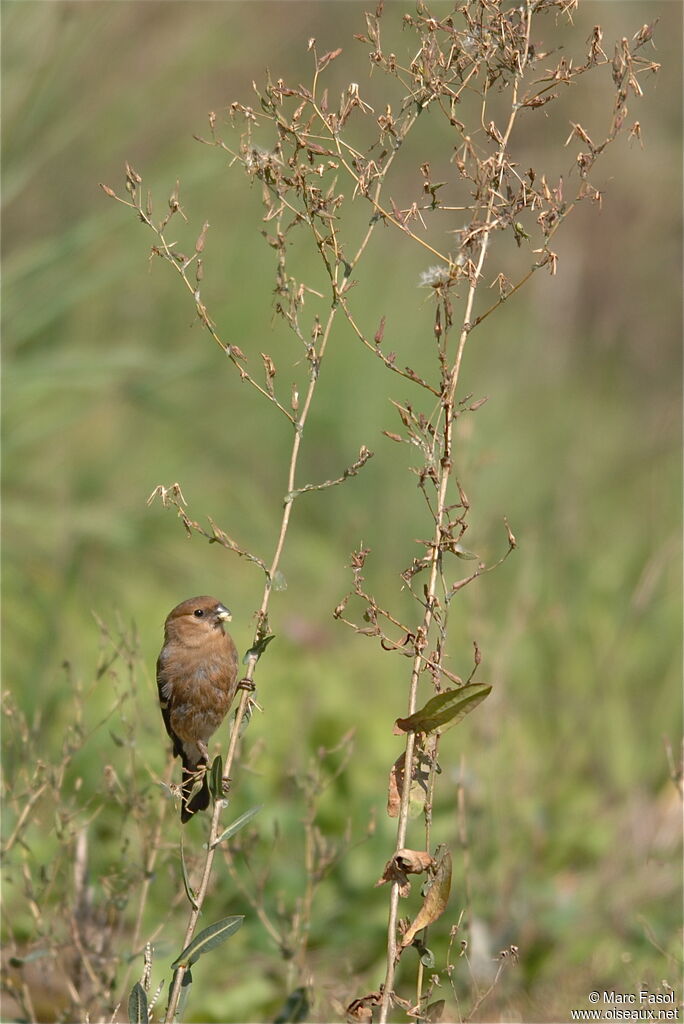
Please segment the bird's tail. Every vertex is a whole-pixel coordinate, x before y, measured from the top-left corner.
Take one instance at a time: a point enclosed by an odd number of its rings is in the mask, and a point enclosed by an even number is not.
[[[202,760],[193,765],[188,761],[183,759],[182,780],[181,821],[185,824],[198,811],[207,809],[210,802],[210,796],[206,772],[207,764],[206,760]],[[200,789],[195,788],[201,776],[201,784]]]

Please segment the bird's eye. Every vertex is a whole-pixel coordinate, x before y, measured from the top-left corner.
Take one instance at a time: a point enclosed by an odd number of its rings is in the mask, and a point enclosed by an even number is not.
[[[201,609],[196,609],[193,613],[195,617],[200,618],[204,616],[204,611]]]

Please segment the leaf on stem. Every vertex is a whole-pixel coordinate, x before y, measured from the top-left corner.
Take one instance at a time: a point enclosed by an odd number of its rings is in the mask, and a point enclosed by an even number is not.
[[[423,904],[414,921],[401,939],[402,948],[410,945],[418,932],[427,927],[439,918],[447,907],[451,886],[452,864],[450,852],[446,846],[442,845],[436,851],[436,865],[433,882],[424,899]]]
[[[458,558],[465,560],[479,560],[479,556],[475,553],[467,549],[457,541],[451,549]]]
[[[409,817],[413,819],[421,813],[424,807],[427,793],[427,783],[432,756],[434,752],[435,737],[429,737],[423,749],[415,751],[410,785],[409,802]],[[398,817],[401,804],[401,796],[404,784],[405,754],[403,753],[395,762],[390,771],[388,791],[387,813],[390,818]]]
[[[436,867],[435,861],[427,851],[419,851],[407,849],[403,849],[396,852],[386,865],[382,877],[375,883],[376,887],[386,883],[398,882],[400,896],[405,897],[410,893],[410,883],[407,877],[409,873],[419,874]]]
[[[299,986],[291,992],[277,1016],[274,1019],[274,1024],[299,1024],[299,1022],[306,1020],[309,1014],[310,1004],[307,996],[307,992],[305,986]]]
[[[273,590],[278,592],[286,590],[288,586],[286,576],[279,570],[273,575],[272,582],[272,586]]]
[[[460,721],[489,695],[492,688],[491,684],[471,683],[456,689],[445,691],[430,699],[423,708],[406,718],[396,719],[394,733],[398,735],[409,732],[424,733],[432,733],[438,729],[445,731]]]
[[[25,956],[11,956],[8,961],[11,967],[18,968],[35,960],[50,956],[52,956],[52,952],[48,949],[39,949],[33,951]]]
[[[428,1005],[422,1018],[428,1024],[437,1024],[437,1022],[441,1021],[445,1007],[445,999],[440,999]]]
[[[268,634],[259,638],[257,642],[246,653],[243,658],[243,664],[247,664],[251,659],[258,660],[261,656],[270,642],[275,638],[275,634]]]
[[[183,1019],[191,985],[193,981],[192,974],[190,969],[186,969],[183,974],[181,981],[180,991],[177,1004],[173,1014],[173,1022],[175,1024]],[[177,970],[172,977],[169,989],[169,1000],[175,986],[175,981],[177,974]]]
[[[229,825],[213,843],[212,848],[229,839],[239,831],[253,817],[261,810],[263,805],[258,805],[250,809]]]
[[[187,897],[194,910],[198,909],[194,891],[190,884],[189,877],[185,860],[183,839],[181,835],[180,853],[182,876],[184,886]]]
[[[398,817],[401,803],[401,792],[403,784],[404,769],[405,763],[405,755],[403,752],[393,764],[390,772],[388,790],[387,813],[390,818],[394,818]]]
[[[372,1020],[372,1007],[379,1006],[382,1000],[381,991],[369,993],[365,996],[355,999],[347,1006],[346,1011],[347,1021],[351,1024],[369,1024]]]
[[[171,966],[173,970],[181,966],[190,967],[204,954],[222,943],[240,928],[244,920],[244,915],[238,915],[222,919],[200,932],[181,953]]]
[[[414,942],[414,946],[416,947],[419,954],[420,961],[426,968],[431,970],[435,968],[436,963],[436,959],[433,951],[426,946],[417,938]]]
[[[208,782],[211,795],[215,802],[222,799],[224,794],[223,783],[223,761],[222,757],[219,753],[214,759],[210,770]]]
[[[128,1016],[129,1024],[147,1024],[148,1018],[148,1005],[147,996],[145,991],[140,983],[136,982],[130,994],[128,1001]]]

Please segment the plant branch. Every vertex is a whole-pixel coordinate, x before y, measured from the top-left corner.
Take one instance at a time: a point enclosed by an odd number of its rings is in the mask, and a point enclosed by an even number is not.
[[[488,249],[494,212],[494,194],[489,193],[479,254],[467,295],[457,350],[442,399],[443,421],[443,445],[437,489],[438,493],[429,580],[425,593],[426,598],[423,619],[418,631],[421,644],[426,644],[434,616],[437,598],[437,584],[440,574],[448,487],[453,469],[452,437],[455,395],[459,379],[464,351],[471,328],[472,310]],[[400,884],[394,880],[391,888],[387,935],[387,961],[379,1018],[380,1024],[386,1023],[393,994],[395,971],[399,953],[397,942],[398,907],[400,895]],[[397,827],[395,852],[405,847],[408,824],[412,769],[416,735],[412,732],[407,735],[404,761],[405,767]],[[504,163],[506,150],[518,111],[518,93],[519,77],[515,78],[512,91],[511,108],[507,127],[496,154],[496,168],[499,173]],[[411,673],[407,715],[413,714],[417,706],[418,686],[422,667],[418,646]],[[527,6],[527,40],[530,32],[531,8],[529,0]]]

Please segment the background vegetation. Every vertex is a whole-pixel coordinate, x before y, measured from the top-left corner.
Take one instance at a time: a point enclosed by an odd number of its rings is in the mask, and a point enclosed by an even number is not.
[[[351,37],[364,29],[362,3],[6,3],[4,14],[4,591],[5,787],[26,801],[40,784],[36,764],[65,761],[58,813],[46,790],[32,806],[29,827],[5,863],[3,947],[19,958],[31,953],[75,890],[74,851],[87,823],[89,897],[125,951],[138,908],[127,898],[140,878],[147,822],[156,819],[167,752],[154,686],[154,663],[167,610],[191,593],[215,593],[232,607],[237,646],[248,647],[262,581],[252,566],[184,533],[171,514],[144,502],[157,483],[181,482],[195,519],[210,513],[251,551],[270,550],[285,473],[285,445],[275,413],[255,415],[252,395],[223,364],[166,267],[146,260],[150,239],[98,190],[98,180],[118,186],[127,159],[161,197],[180,179],[182,204],[197,225],[210,221],[204,290],[225,337],[250,354],[269,350],[282,366],[293,351],[271,308],[273,254],[260,236],[260,194],[217,153],[192,140],[235,98],[251,103],[251,83],[266,68],[289,81],[305,79],[307,38],[345,54],[330,70],[336,87],[367,80],[366,52]],[[456,785],[463,780],[467,808],[472,967],[455,980],[464,992],[487,981],[496,952],[514,942],[522,955],[481,1010],[481,1019],[564,1020],[594,987],[628,991],[679,978],[681,814],[663,739],[676,749],[681,733],[681,306],[681,93],[679,85],[681,11],[675,3],[582,4],[569,37],[584,42],[597,22],[610,42],[658,18],[655,56],[664,70],[632,114],[642,123],[644,144],[617,142],[598,171],[607,191],[602,212],[582,208],[558,235],[559,276],[540,274],[495,316],[466,355],[463,387],[490,401],[460,429],[460,475],[475,509],[468,545],[487,558],[499,550],[503,514],[511,521],[520,549],[502,568],[466,590],[452,634],[454,670],[467,671],[476,639],[494,692],[483,709],[445,739],[435,834],[456,842]],[[270,622],[278,637],[260,666],[259,697],[265,711],[250,724],[232,806],[236,814],[263,803],[235,865],[269,875],[266,900],[273,916],[288,922],[304,889],[302,788],[313,765],[331,783],[319,799],[317,826],[342,848],[316,895],[309,944],[321,1020],[381,980],[387,897],[373,886],[394,842],[384,811],[387,769],[402,748],[388,727],[405,700],[396,664],[333,621],[332,610],[348,588],[349,552],[362,542],[374,551],[365,575],[380,599],[397,591],[396,571],[422,528],[419,497],[381,430],[393,428],[391,412],[376,401],[380,379],[349,331],[331,350],[303,456],[306,479],[334,476],[366,444],[378,452],[371,465],[347,485],[301,500],[283,565],[288,588],[274,597]],[[248,921],[218,960],[197,964],[191,1020],[273,1019],[294,976],[220,864],[210,918],[246,912]],[[383,314],[418,364],[425,320],[417,285],[426,261],[415,251],[396,261],[391,239],[378,238],[362,283],[368,315]],[[177,824],[168,814],[168,848],[151,883],[141,934],[166,923],[155,957],[154,984],[166,976],[186,910],[178,893]],[[5,978],[30,987],[39,1019],[54,1019],[69,996],[46,958],[7,968]],[[562,148],[575,103],[610,105],[578,88],[558,139],[538,116],[529,128],[530,159],[552,140],[560,173],[569,173],[573,156]],[[463,860],[456,857],[450,924],[466,904]],[[341,753],[321,757],[353,729],[353,755],[338,775]],[[32,866],[34,908],[27,896],[26,865]],[[6,815],[6,837],[18,823],[13,807]]]

